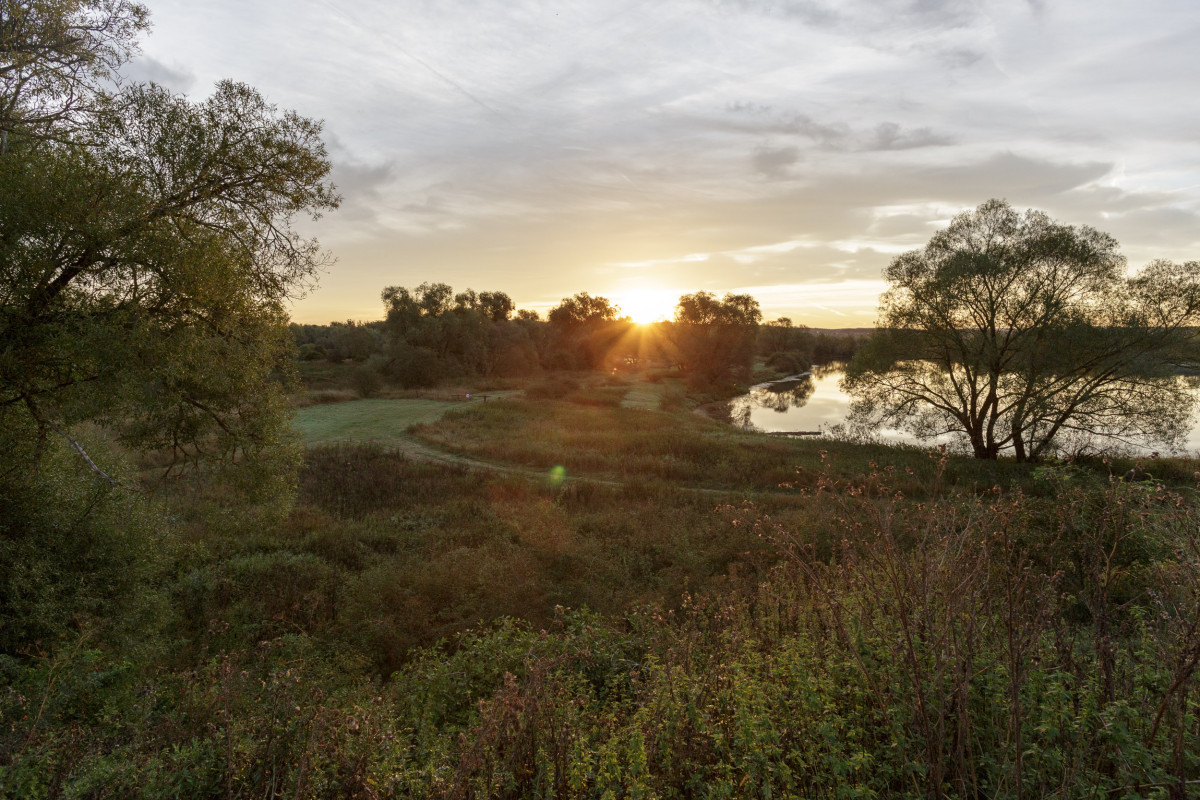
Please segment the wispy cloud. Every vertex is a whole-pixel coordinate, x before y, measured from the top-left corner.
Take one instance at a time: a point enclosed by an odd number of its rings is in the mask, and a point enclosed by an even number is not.
[[[201,94],[222,76],[254,83],[274,102],[325,119],[344,209],[321,222],[317,234],[336,248],[340,264],[309,303],[325,312],[335,301],[358,307],[384,284],[433,280],[506,289],[518,300],[612,291],[632,273],[656,276],[663,284],[726,291],[736,284],[790,298],[788,286],[840,286],[866,293],[894,253],[920,245],[955,212],[995,196],[1117,234],[1134,263],[1155,256],[1200,257],[1200,111],[1187,101],[1200,79],[1194,44],[1200,29],[1200,11],[1186,0],[1150,0],[1138,6],[1071,1],[1015,3],[987,0],[612,0],[405,3],[280,0],[154,1],[155,30],[130,75]],[[871,323],[875,296],[822,304],[858,324]],[[825,313],[810,303],[789,316]]]

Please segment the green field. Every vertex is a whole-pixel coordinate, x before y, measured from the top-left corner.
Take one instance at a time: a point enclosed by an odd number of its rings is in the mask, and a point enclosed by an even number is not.
[[[406,441],[405,431],[411,426],[436,421],[450,411],[467,408],[477,402],[423,399],[392,399],[375,398],[311,406],[298,409],[294,424],[307,447],[338,442],[375,442],[386,446],[399,444]]]
[[[1025,797],[1191,797],[1157,790],[1200,779],[1200,746],[1200,553],[1192,461],[1158,459],[1144,467],[1166,482],[1110,480],[1117,463],[1023,465],[836,440],[787,440],[726,427],[688,411],[694,401],[666,383],[660,393],[674,411],[648,410],[654,393],[637,383],[552,376],[523,397],[485,403],[428,398],[378,398],[303,407],[295,424],[308,445],[290,503],[258,506],[202,473],[164,484],[159,496],[176,534],[152,549],[142,601],[145,665],[85,643],[19,670],[0,660],[12,688],[0,694],[0,750],[15,767],[0,767],[0,797],[278,796],[363,798],[600,797],[936,797],[1011,797],[1018,777]],[[128,566],[126,535],[128,509],[108,503],[118,536],[102,587],[124,587]],[[74,795],[41,790],[62,776],[82,776]]]

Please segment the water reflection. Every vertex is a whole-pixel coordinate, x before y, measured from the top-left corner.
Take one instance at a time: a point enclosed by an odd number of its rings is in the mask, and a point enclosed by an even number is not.
[[[850,397],[841,391],[839,384],[844,374],[844,364],[835,363],[814,369],[810,375],[796,376],[791,384],[786,381],[756,385],[746,394],[725,403],[706,408],[712,417],[735,426],[772,433],[812,434],[839,431],[852,435],[864,435],[876,441],[893,444],[912,444],[927,446],[945,443],[953,448],[957,444],[954,436],[946,435],[931,441],[918,439],[908,432],[891,428],[877,428],[869,431],[845,430],[844,426],[849,408]],[[1185,453],[1197,453],[1200,449],[1200,425],[1190,431],[1182,448]],[[1149,453],[1153,448],[1128,447],[1131,452]],[[1200,407],[1196,415],[1200,419]]]
[[[807,373],[800,376],[794,376],[781,380],[753,386],[746,398],[757,407],[767,408],[777,413],[785,413],[788,409],[803,407],[814,392],[815,386],[811,374]]]
[[[775,381],[754,385],[748,393],[724,403],[714,404],[709,410],[710,416],[733,425],[746,428],[768,430],[756,422],[756,411],[763,410],[786,416],[792,410],[803,408],[814,394],[817,385],[812,371]]]

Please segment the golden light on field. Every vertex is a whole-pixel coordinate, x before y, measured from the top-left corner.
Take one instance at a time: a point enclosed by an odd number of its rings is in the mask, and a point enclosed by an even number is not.
[[[620,308],[620,315],[630,317],[635,323],[646,324],[670,319],[674,316],[675,306],[680,296],[687,292],[665,289],[633,289],[614,293],[610,297],[611,301]]]

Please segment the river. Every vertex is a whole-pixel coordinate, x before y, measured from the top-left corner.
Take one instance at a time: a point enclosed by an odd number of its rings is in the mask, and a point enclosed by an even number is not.
[[[809,374],[788,380],[752,386],[748,393],[710,410],[710,415],[738,426],[770,433],[830,434],[845,422],[851,397],[841,391],[839,384],[844,374],[841,363],[816,368]],[[880,442],[928,446],[942,443],[953,444],[954,436],[944,436],[933,442],[923,441],[897,429],[881,429],[874,432]],[[1195,457],[1200,451],[1200,426],[1193,426],[1184,444],[1184,453]],[[1152,452],[1148,447],[1143,453]]]

